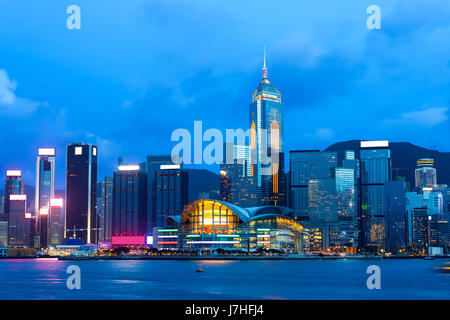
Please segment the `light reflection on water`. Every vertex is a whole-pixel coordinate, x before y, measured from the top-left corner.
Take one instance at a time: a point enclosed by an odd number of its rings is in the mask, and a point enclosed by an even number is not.
[[[0,259],[0,299],[449,299],[450,275],[438,272],[439,268],[450,266],[449,260],[438,259],[430,261],[418,260],[323,260],[267,261],[205,260],[190,261],[184,260],[169,261],[163,260],[63,261],[43,259]],[[366,268],[373,263],[381,267],[382,290],[368,290],[366,286],[367,275]],[[67,277],[66,268],[73,263],[81,268],[82,290],[68,290],[66,286]],[[199,266],[204,270],[200,273],[196,271]]]

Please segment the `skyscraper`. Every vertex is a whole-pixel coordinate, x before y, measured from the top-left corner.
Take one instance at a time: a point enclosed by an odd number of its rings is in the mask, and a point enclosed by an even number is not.
[[[147,230],[147,173],[141,171],[139,165],[120,165],[118,171],[114,172],[112,211],[112,236],[142,236],[146,234]]]
[[[147,233],[153,233],[153,228],[157,225],[156,211],[156,207],[155,203],[156,199],[156,174],[160,169],[161,165],[173,165],[171,155],[151,155],[147,156],[146,169],[147,174],[148,178],[147,213]]]
[[[386,247],[389,249],[396,249],[405,248],[407,245],[407,218],[405,200],[405,183],[402,181],[391,181],[385,183],[385,202],[386,212],[385,216],[386,236]]]
[[[160,169],[155,172],[155,202],[154,202],[156,213],[156,227],[166,227],[166,218],[169,216],[180,216],[185,205],[188,204],[188,174],[179,164],[173,164],[171,165],[160,165]]]
[[[415,170],[415,187],[437,187],[437,176],[436,169],[432,166],[434,166],[434,160],[427,158],[425,159],[421,159],[417,160],[417,167]]]
[[[112,208],[113,186],[113,179],[110,177],[105,177],[104,180],[99,183],[98,196],[98,200],[97,204],[99,212],[99,241],[111,241],[112,233]]]
[[[220,196],[221,200],[227,202],[231,203],[231,178],[229,173],[224,167],[223,169],[221,165],[220,176]]]
[[[0,247],[6,247],[8,244],[8,221],[4,220],[6,221],[0,221]]]
[[[11,194],[9,197],[8,225],[8,244],[11,246],[27,246],[26,239],[26,202],[27,198],[26,195]]]
[[[55,148],[39,148],[36,164],[36,174],[35,197],[35,208],[34,215],[38,217],[38,228],[37,232],[39,237],[42,235],[43,239],[40,239],[40,243],[44,248],[47,247],[48,233],[48,224],[44,222],[47,221],[47,217],[43,217],[45,221],[41,221],[39,213],[41,208],[49,208],[50,199],[54,197],[55,179]]]
[[[430,189],[432,188],[425,187],[416,192],[406,192],[405,197],[405,201],[407,220],[407,227],[408,245],[419,249],[423,249],[425,245],[428,245],[428,229],[423,229],[428,227],[428,217],[443,215],[443,198],[441,192]]]
[[[49,227],[49,211],[50,211],[48,207],[44,207],[39,210],[39,218],[38,216],[39,225],[43,226],[47,226],[45,227],[39,228],[40,230],[40,235],[35,239],[34,246],[38,248],[42,248],[44,249],[48,248],[49,243],[48,242],[49,230],[48,225]]]
[[[284,109],[281,99],[281,94],[272,84],[268,79],[267,72],[265,54],[264,55],[263,79],[253,94],[253,98],[249,108],[250,112],[250,130],[251,132],[250,143],[252,163],[251,175],[255,182],[256,189],[257,205],[285,205],[285,188],[283,138],[284,124],[283,117]]]
[[[290,152],[290,205],[294,212],[294,217],[309,227],[321,234],[322,245],[317,248],[325,249],[332,247],[338,250],[343,249],[356,248],[358,239],[357,216],[357,192],[356,188],[357,168],[357,162],[353,151],[333,152],[322,152],[315,150],[299,150]]]
[[[258,205],[256,182],[251,175],[252,169],[250,151],[250,146],[237,144],[230,142],[224,143],[224,159],[227,159],[220,165],[221,183],[221,193],[222,200],[243,207],[253,207]]]
[[[391,152],[388,141],[361,141],[360,148],[361,173],[360,180],[360,225],[361,235],[360,239],[362,247],[378,249],[386,247],[386,235],[385,216],[386,212],[385,197],[385,183],[391,181]]]
[[[24,194],[24,189],[23,182],[21,178],[21,170],[7,170],[5,183],[4,196],[4,210],[3,208],[4,215],[7,219],[10,205],[10,195],[19,195]]]
[[[90,144],[76,143],[72,143],[67,146],[66,163],[66,191],[65,238],[75,238],[82,239],[84,243],[97,243],[97,225],[98,221],[96,212],[97,186],[97,166],[98,150],[96,146]]]
[[[64,236],[64,221],[63,198],[51,198],[49,207],[48,232],[48,238],[47,242],[49,246],[55,247],[63,244]]]

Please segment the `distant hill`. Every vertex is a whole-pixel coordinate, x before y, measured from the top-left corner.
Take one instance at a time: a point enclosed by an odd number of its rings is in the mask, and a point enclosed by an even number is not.
[[[421,158],[432,158],[435,162],[435,167],[437,170],[437,180],[438,184],[445,184],[450,185],[450,152],[441,152],[420,147],[410,143],[404,142],[390,142],[390,147],[392,154],[393,176],[404,176],[409,183],[414,187],[414,171],[416,167],[416,161]],[[360,140],[352,140],[350,141],[338,142],[325,149],[325,151],[355,150],[354,151],[359,158],[359,152]]]
[[[217,174],[208,170],[202,169],[185,169],[189,174],[189,202],[199,199],[199,193],[204,192],[210,192],[219,190],[220,182],[220,176]]]

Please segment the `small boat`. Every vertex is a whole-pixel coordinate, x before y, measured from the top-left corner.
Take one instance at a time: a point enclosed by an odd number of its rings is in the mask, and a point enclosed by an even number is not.
[[[201,268],[199,268],[195,271],[199,272],[203,272],[205,271]]]
[[[436,258],[432,256],[427,256],[423,259],[426,260],[433,260]]]

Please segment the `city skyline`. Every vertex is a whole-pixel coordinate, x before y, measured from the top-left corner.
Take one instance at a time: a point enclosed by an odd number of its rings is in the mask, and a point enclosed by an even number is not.
[[[4,132],[13,132],[0,138],[5,146],[0,162],[0,172],[15,168],[22,170],[23,179],[30,186],[34,180],[34,157],[38,148],[53,147],[57,148],[56,167],[56,190],[64,187],[65,144],[78,141],[99,145],[99,178],[109,175],[115,169],[118,157],[123,155],[128,162],[142,161],[148,154],[169,154],[171,148],[170,133],[177,128],[192,128],[194,120],[203,120],[205,128],[247,128],[245,112],[263,63],[262,48],[267,44],[267,62],[271,80],[283,96],[285,108],[285,153],[298,149],[323,149],[334,142],[355,139],[372,140],[409,141],[425,147],[433,146],[442,151],[449,151],[446,141],[449,134],[447,118],[450,64],[445,49],[449,44],[438,39],[447,38],[446,18],[450,16],[450,5],[436,1],[430,7],[413,0],[407,3],[379,1],[382,12],[382,30],[368,30],[365,26],[367,2],[351,2],[344,7],[300,3],[292,4],[281,3],[270,13],[265,6],[252,6],[248,3],[238,7],[223,3],[198,3],[184,4],[178,9],[168,4],[118,3],[114,6],[93,6],[84,0],[79,3],[83,18],[81,30],[66,30],[66,3],[52,7],[44,1],[39,6],[51,8],[47,21],[43,22],[36,15],[35,5],[31,2],[24,6],[8,4],[8,17],[1,13],[1,37],[7,40],[8,46],[1,52],[0,85],[1,124]],[[193,42],[187,31],[185,39],[179,39],[178,30],[193,30],[205,40],[217,33],[221,35],[220,41]],[[19,10],[25,21],[21,28],[11,28],[15,23]],[[120,18],[115,26],[102,16],[116,16]],[[417,11],[439,19],[417,19]],[[200,24],[204,18],[213,24],[210,30]],[[99,36],[104,40],[102,47],[93,44]],[[24,41],[29,34],[37,35],[33,41]],[[267,26],[260,17],[273,21]],[[123,54],[134,59],[119,59]],[[242,30],[237,38],[233,31]],[[172,19],[162,20],[158,17],[167,16]],[[189,51],[179,50],[188,45]],[[258,14],[247,14],[256,9]],[[303,119],[299,126],[296,119]],[[367,126],[367,118],[373,125]]]

